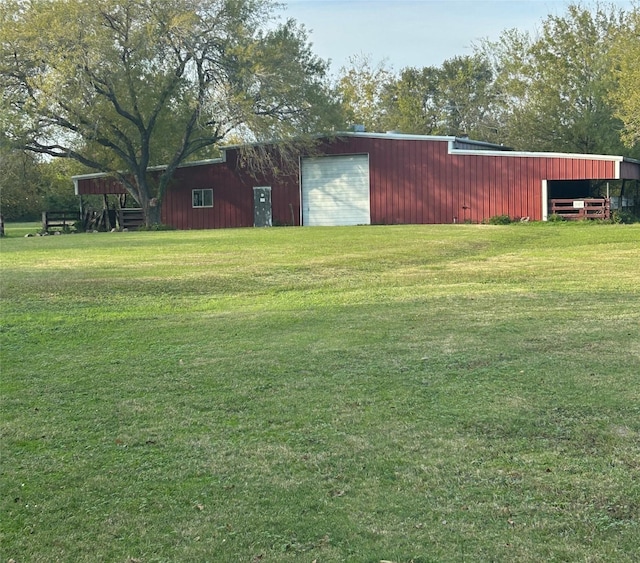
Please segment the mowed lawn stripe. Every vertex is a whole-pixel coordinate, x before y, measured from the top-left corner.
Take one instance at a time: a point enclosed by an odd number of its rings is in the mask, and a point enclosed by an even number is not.
[[[558,560],[633,561],[636,556],[640,506],[640,283],[640,229],[636,226],[580,225],[517,225],[498,227],[457,225],[207,231],[79,235],[2,241],[2,557],[19,561],[365,561]]]

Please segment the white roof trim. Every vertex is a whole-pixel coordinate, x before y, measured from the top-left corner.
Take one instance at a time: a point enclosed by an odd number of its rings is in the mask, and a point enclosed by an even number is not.
[[[93,173],[81,175],[75,175],[71,177],[71,178],[77,186],[77,180],[88,179],[107,177],[111,175],[111,174],[103,172],[96,172],[98,173]]]
[[[398,133],[380,133],[358,132],[348,131],[346,132],[340,132],[335,134],[335,137],[341,137],[346,136],[355,137],[374,138],[387,139],[410,140],[435,141],[447,141],[451,142],[457,139],[455,136],[436,136]],[[467,139],[459,139],[463,141],[467,141]]]
[[[449,154],[464,155],[497,156],[512,157],[537,158],[554,158],[575,159],[596,160],[611,161],[619,163],[623,161],[625,157],[610,155],[602,155],[579,153],[566,153],[544,152],[510,151],[471,150],[467,149],[455,149],[450,145]]]
[[[180,164],[177,168],[184,168],[188,167],[222,163],[226,161],[224,150],[223,152],[223,156],[219,158],[188,162]],[[98,172],[99,173],[94,173],[72,176],[71,178],[77,186],[77,180],[92,179],[112,176],[114,173]],[[147,171],[156,171],[166,169],[168,165],[160,165],[158,166],[148,167]]]

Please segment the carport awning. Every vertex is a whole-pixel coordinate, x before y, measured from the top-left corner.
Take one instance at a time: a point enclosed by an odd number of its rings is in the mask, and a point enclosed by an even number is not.
[[[620,164],[620,173],[618,179],[629,180],[640,180],[640,161],[632,159],[624,158]]]
[[[108,195],[113,194],[117,195],[128,193],[123,184],[111,176],[101,173],[97,173],[71,177],[74,183],[75,195]]]

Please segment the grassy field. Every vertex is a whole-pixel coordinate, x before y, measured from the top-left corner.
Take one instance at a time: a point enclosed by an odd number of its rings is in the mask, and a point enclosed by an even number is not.
[[[83,234],[41,238],[8,237],[0,242],[2,274],[1,387],[1,561],[30,562],[288,561],[321,562],[559,561],[638,562],[640,530],[640,225],[531,224],[500,227],[460,225]]]
[[[35,234],[41,231],[42,227],[41,222],[14,222],[12,223],[7,223],[5,230],[6,235],[8,238],[23,237],[28,234]]]

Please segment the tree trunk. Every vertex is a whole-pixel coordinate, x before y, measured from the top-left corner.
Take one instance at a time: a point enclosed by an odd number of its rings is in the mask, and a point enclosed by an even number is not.
[[[136,178],[136,188],[137,195],[136,199],[142,209],[144,218],[144,225],[148,228],[161,223],[161,200],[157,197],[152,197],[146,177],[144,174],[138,174]]]
[[[143,205],[142,209],[144,214],[145,224],[146,227],[151,227],[157,225],[161,223],[161,206],[159,200],[156,198],[151,198],[150,200],[146,200]]]

